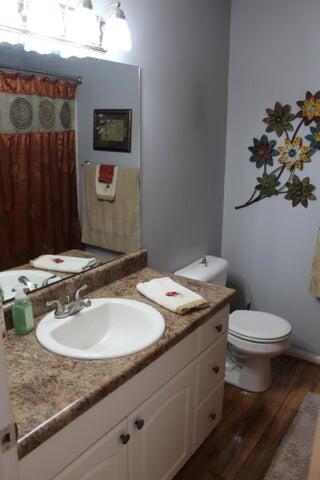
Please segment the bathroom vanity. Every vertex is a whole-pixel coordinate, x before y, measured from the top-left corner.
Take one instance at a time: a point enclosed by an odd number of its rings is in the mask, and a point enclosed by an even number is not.
[[[156,306],[166,321],[166,330],[161,339],[143,351],[126,357],[96,361],[83,361],[55,355],[44,349],[37,341],[34,333],[24,337],[16,337],[10,333],[6,346],[13,413],[19,429],[18,452],[22,480],[126,480],[169,480],[174,476],[220,421],[222,412],[229,304],[234,292],[225,288],[172,275],[176,281],[198,292],[208,300],[210,306],[181,316]],[[119,279],[91,292],[89,298],[123,297],[155,305],[140,295],[135,287],[137,283],[164,275],[142,265],[134,271],[123,277],[124,266],[118,269],[123,272]],[[112,263],[126,262],[126,256],[101,268],[112,269]]]

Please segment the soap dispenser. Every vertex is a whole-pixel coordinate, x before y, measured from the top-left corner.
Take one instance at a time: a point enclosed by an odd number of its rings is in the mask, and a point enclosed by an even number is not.
[[[31,300],[27,298],[23,285],[17,285],[15,288],[16,292],[15,299],[14,303],[12,307],[12,313],[14,329],[16,334],[20,335],[24,335],[29,333],[33,330],[34,326],[33,312]]]

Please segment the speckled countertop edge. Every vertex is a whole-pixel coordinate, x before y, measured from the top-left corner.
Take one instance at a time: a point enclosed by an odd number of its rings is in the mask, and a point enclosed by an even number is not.
[[[6,348],[9,376],[9,385],[13,415],[19,429],[18,452],[19,459],[24,457],[48,439],[151,363],[184,338],[211,316],[229,303],[234,294],[233,290],[206,283],[166,274],[147,268],[142,269],[95,291],[90,294],[90,298],[121,297],[142,301],[156,307],[164,316],[166,323],[166,330],[162,338],[152,346],[134,355],[120,358],[95,361],[76,360],[52,354],[43,348],[37,341],[34,332],[25,337],[17,337],[11,330],[6,344]],[[139,282],[165,275],[202,294],[209,301],[209,307],[183,315],[176,315],[146,299],[134,287]]]

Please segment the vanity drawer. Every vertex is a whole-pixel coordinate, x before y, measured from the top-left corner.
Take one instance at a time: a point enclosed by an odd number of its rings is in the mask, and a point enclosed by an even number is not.
[[[222,417],[223,401],[224,385],[223,381],[212,393],[200,406],[196,411],[195,416],[194,436],[193,447],[193,452],[195,452],[211,432],[218,424]]]
[[[229,305],[228,305],[222,309],[218,312],[210,319],[205,322],[199,329],[199,342],[198,353],[204,350],[220,336],[228,332]]]
[[[227,335],[224,334],[201,354],[197,363],[197,379],[196,400],[196,404],[199,405],[224,379],[227,344]]]

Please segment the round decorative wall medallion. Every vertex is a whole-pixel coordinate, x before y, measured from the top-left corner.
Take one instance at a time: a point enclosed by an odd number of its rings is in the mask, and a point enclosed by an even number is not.
[[[26,129],[31,126],[33,118],[33,111],[31,103],[27,100],[23,98],[18,98],[14,100],[10,106],[10,110],[9,112],[11,121],[14,126],[19,129]]]
[[[38,110],[39,120],[42,127],[46,129],[52,129],[55,123],[55,107],[53,102],[49,100],[45,99],[46,100],[41,100],[39,106]]]
[[[62,106],[60,112],[60,119],[62,126],[65,130],[69,129],[71,126],[71,108],[69,102],[65,101]]]

